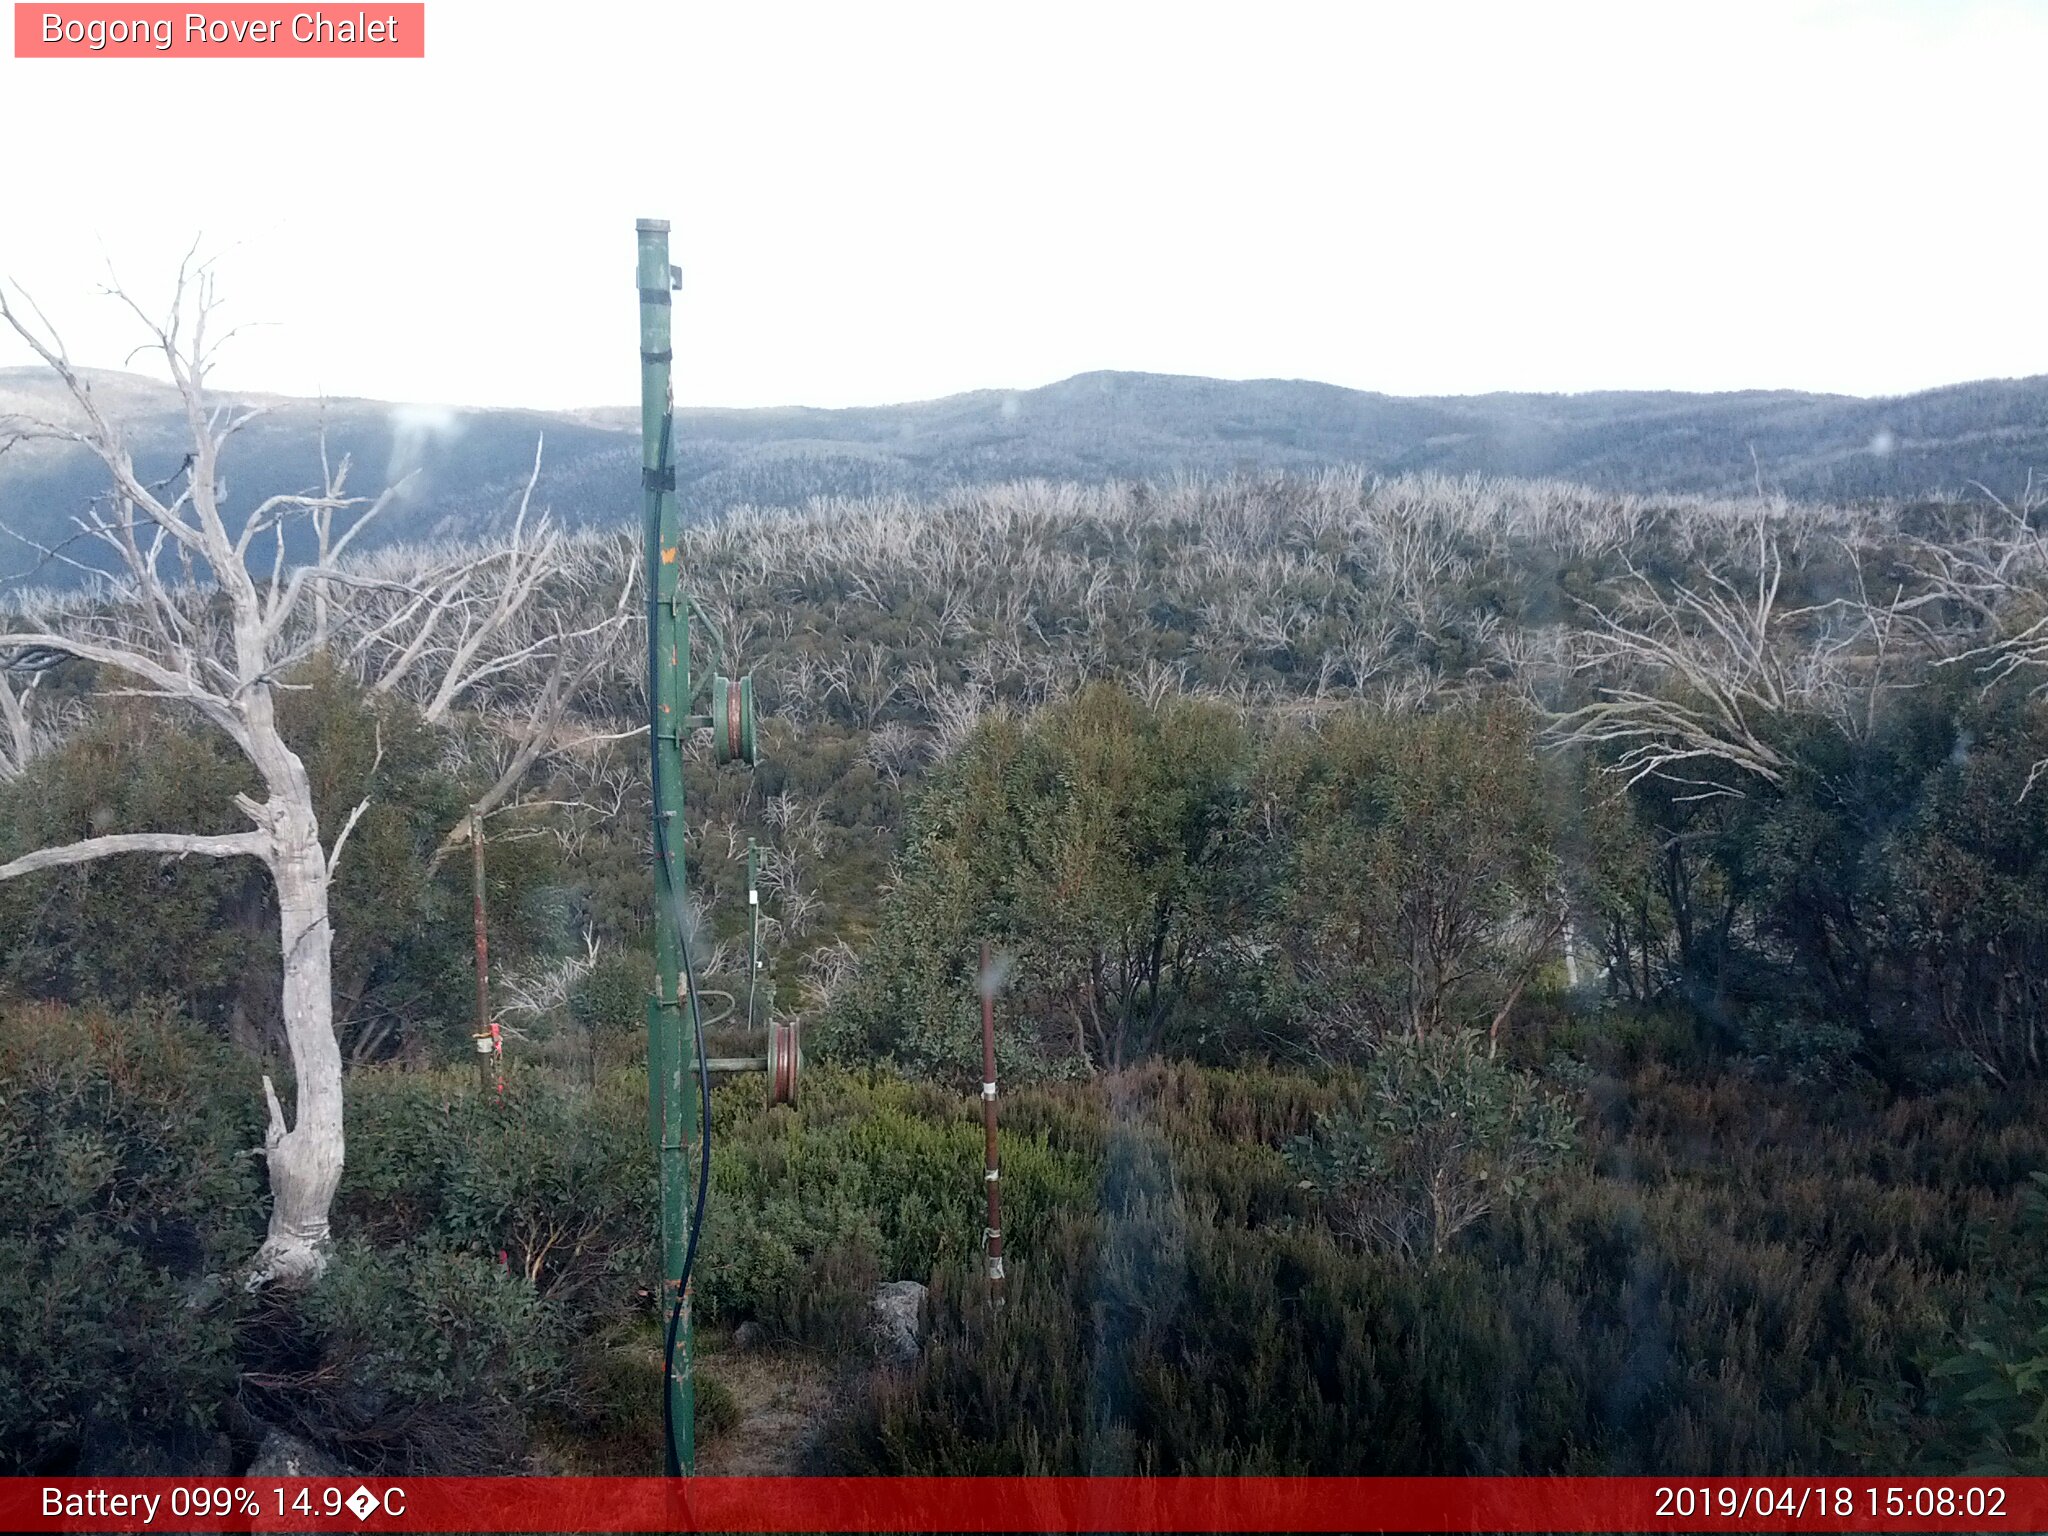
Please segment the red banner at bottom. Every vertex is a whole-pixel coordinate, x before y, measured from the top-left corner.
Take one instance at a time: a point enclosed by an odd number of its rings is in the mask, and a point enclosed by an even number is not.
[[[533,1532],[1742,1532],[2048,1531],[2048,1478],[705,1478],[687,1479],[494,1478],[342,1479],[0,1478],[0,1530],[199,1532],[303,1531],[528,1533]]]

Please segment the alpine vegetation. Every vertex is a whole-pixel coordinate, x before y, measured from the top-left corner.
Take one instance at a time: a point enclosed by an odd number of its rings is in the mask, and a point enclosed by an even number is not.
[[[763,984],[816,1061],[797,1105],[766,1105],[758,1075],[723,1082],[698,1297],[703,1469],[910,1472],[1644,1472],[2042,1465],[2037,1249],[2048,994],[2048,541],[2029,485],[1928,502],[1822,505],[1337,470],[1085,485],[1040,481],[730,513],[686,529],[677,556],[730,665],[759,679],[760,766],[716,775],[708,732],[688,743],[693,952],[715,1056],[747,1056],[747,990]],[[0,309],[67,387],[68,415],[10,425],[96,454],[108,491],[46,562],[94,542],[113,574],[10,601],[0,635],[0,1438],[10,1470],[244,1467],[273,1432],[356,1469],[643,1471],[659,1430],[660,1330],[643,1030],[653,945],[639,550],[622,534],[558,525],[522,459],[488,538],[369,542],[391,494],[307,440],[305,491],[237,501],[232,465],[246,414],[216,405],[203,271],[151,337],[183,400],[192,457],[168,482],[138,473],[120,422],[32,317]],[[985,1295],[980,954],[995,954],[1005,1305]],[[865,1342],[877,1286],[929,1285],[911,1358],[876,1362]],[[804,1428],[771,1456],[743,1427],[787,1412]],[[504,1092],[476,1071],[478,1036],[503,1042]],[[743,926],[751,842],[760,926]]]

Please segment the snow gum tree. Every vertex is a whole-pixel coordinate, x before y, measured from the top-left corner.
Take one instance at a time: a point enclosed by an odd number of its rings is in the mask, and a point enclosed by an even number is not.
[[[111,292],[140,317],[181,401],[188,458],[169,478],[147,483],[122,433],[41,313],[0,291],[0,317],[61,380],[67,400],[55,420],[18,417],[0,422],[0,449],[29,438],[68,442],[94,454],[110,477],[109,493],[79,517],[74,546],[98,549],[102,564],[90,568],[62,546],[43,555],[93,571],[89,600],[0,616],[0,670],[28,677],[67,656],[95,666],[101,690],[154,699],[198,716],[229,737],[256,774],[261,794],[233,796],[248,829],[216,836],[165,830],[103,835],[32,851],[0,866],[0,880],[127,853],[256,859],[274,883],[280,921],[283,1016],[297,1099],[289,1120],[269,1077],[262,1080],[269,1115],[264,1150],[273,1200],[268,1232],[247,1276],[248,1285],[309,1282],[324,1268],[330,1209],[344,1166],[342,1064],[333,1024],[330,884],[363,801],[325,841],[305,765],[280,733],[273,706],[281,676],[319,643],[312,611],[366,580],[335,563],[390,499],[344,496],[347,462],[324,475],[320,491],[268,497],[229,520],[222,451],[262,411],[215,398],[205,382],[218,342],[208,331],[217,307],[210,272],[187,257],[166,319],[155,320],[116,286]],[[285,525],[296,518],[320,521],[320,559],[286,569]],[[326,537],[338,512],[347,520],[340,537]]]

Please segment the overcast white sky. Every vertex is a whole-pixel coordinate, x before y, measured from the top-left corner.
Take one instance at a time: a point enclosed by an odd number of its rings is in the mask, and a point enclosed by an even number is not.
[[[686,282],[678,310],[678,399],[695,404],[874,403],[1042,383],[1095,367],[1321,380],[1394,393],[1769,386],[1876,394],[2048,370],[2040,97],[2048,70],[2048,4],[1711,4],[1147,3],[744,4],[429,0],[426,61],[0,61],[0,269],[31,288],[87,361],[118,365],[131,337],[95,287],[109,253],[132,286],[154,295],[194,233],[216,251],[235,318],[266,323],[235,342],[219,379],[237,387],[477,404],[556,406],[629,402],[637,396],[632,220],[669,216]]]

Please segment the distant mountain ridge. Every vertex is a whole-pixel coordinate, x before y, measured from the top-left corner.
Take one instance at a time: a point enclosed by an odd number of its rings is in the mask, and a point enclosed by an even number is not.
[[[1033,477],[1090,481],[1359,465],[1374,473],[1429,472],[1558,477],[1613,491],[1737,494],[1757,487],[1803,499],[1916,498],[1981,482],[2004,494],[2048,466],[2048,376],[1968,383],[1885,400],[1784,391],[1394,397],[1308,381],[1234,380],[1098,371],[1030,390],[984,390],[913,404],[850,408],[684,409],[677,412],[678,486],[693,516],[741,505],[796,506],[818,497],[940,493],[960,485]],[[638,515],[638,410],[618,407],[571,412],[441,409],[369,401],[240,396],[272,407],[234,443],[227,469],[236,498],[306,487],[318,477],[317,433],[324,416],[331,451],[355,456],[354,490],[373,490],[410,471],[414,482],[382,527],[383,540],[479,536],[502,525],[543,433],[547,443],[539,497],[571,525],[605,525]],[[0,458],[0,519],[38,542],[54,543],[105,482],[80,451],[29,443]],[[144,474],[170,473],[184,454],[169,387],[132,374],[92,372],[93,389],[126,424]],[[0,369],[0,418],[59,412],[56,382],[38,368]],[[0,537],[0,573],[19,570],[33,554]]]

